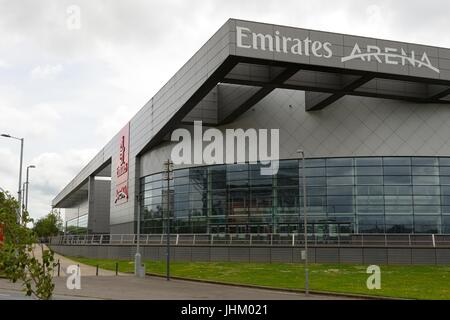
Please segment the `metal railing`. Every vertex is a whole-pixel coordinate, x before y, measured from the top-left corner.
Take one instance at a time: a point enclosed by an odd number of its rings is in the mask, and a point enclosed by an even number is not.
[[[326,235],[310,234],[308,238],[308,245],[317,246],[346,246],[353,247],[357,246],[364,247],[450,247],[450,234],[344,234]],[[249,246],[304,246],[304,241],[303,234],[294,233],[288,234],[276,233],[278,234],[247,234],[170,234],[170,244],[176,246],[216,245]],[[55,245],[136,245],[139,237],[135,234],[92,234],[90,235],[65,235],[51,238],[49,243]],[[139,241],[139,245],[166,245],[166,234],[140,234]]]

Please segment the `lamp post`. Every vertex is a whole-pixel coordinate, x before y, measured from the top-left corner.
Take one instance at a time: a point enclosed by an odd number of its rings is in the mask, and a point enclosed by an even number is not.
[[[305,155],[304,151],[300,149],[301,150],[297,150],[297,153],[301,154],[302,160],[302,174],[303,196],[303,204],[304,226],[304,250],[305,270],[305,294],[309,296],[309,281],[308,258],[308,242],[307,219],[307,203],[306,190],[305,167]]]
[[[32,169],[37,167],[34,165],[29,165],[28,167],[27,165],[26,178],[26,183],[25,181],[26,187],[24,191],[25,201],[25,207],[24,205],[25,210],[28,210],[28,205],[29,187],[29,169]]]
[[[167,239],[166,246],[167,246],[166,251],[166,278],[168,282],[170,279],[170,182],[173,178],[173,162],[169,159],[164,162],[164,173],[163,180],[167,180],[166,203],[166,235]]]
[[[141,259],[140,248],[140,219],[141,219],[140,215],[141,197],[139,193],[137,196],[136,194],[137,208],[137,242],[135,258],[135,276],[139,277],[143,276]]]
[[[22,184],[22,172],[23,158],[23,154],[24,138],[19,138],[12,136],[8,134],[1,134],[0,136],[17,140],[19,140],[21,144],[20,158],[19,171],[18,195],[18,197],[19,209],[17,215],[17,221],[19,224],[21,220],[22,204],[22,190],[21,192]]]

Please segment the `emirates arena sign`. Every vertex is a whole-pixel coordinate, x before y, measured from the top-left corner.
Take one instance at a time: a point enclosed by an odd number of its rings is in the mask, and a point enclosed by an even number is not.
[[[364,51],[360,49],[358,43],[355,43],[354,47],[350,55],[341,58],[341,61],[344,62],[349,61],[355,59],[359,59],[362,61],[366,61],[370,62],[372,59],[380,63],[384,63],[394,65],[400,65],[404,66],[408,64],[414,67],[424,67],[428,68],[433,71],[439,73],[440,71],[437,67],[433,66],[425,50],[420,56],[420,60],[417,56],[416,58],[416,53],[412,50],[409,55],[404,48],[397,49],[388,47],[382,48],[372,45],[367,45],[366,50]]]
[[[240,21],[236,21],[235,30],[236,54],[252,57],[271,58],[277,60],[309,64],[313,65],[356,69],[370,71],[436,78],[441,78],[440,64],[445,65],[449,63],[448,51],[440,48],[406,43],[325,32]],[[449,77],[446,70],[445,78]]]

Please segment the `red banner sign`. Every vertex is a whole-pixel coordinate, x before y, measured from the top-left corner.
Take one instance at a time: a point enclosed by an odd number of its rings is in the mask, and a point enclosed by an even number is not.
[[[115,203],[117,205],[125,203],[128,201],[128,187],[129,165],[129,128],[130,130],[129,123],[119,132],[118,151],[118,155],[116,169]]]

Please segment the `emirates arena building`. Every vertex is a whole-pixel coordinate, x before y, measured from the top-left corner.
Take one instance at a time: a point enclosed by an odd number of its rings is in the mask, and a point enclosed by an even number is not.
[[[52,207],[65,209],[67,233],[134,234],[163,234],[167,218],[164,208],[165,195],[170,194],[170,229],[174,234],[293,234],[303,232],[303,172],[306,177],[308,233],[317,236],[337,234],[450,234],[450,50],[444,48],[230,19],[193,56],[142,108],[73,179],[53,200]],[[175,165],[169,193],[162,173],[164,160],[170,158],[175,142],[170,139],[175,129],[182,128],[193,131],[193,121],[202,121],[203,126],[224,132],[228,129],[279,129],[279,168],[276,174],[262,176],[259,163],[243,163]],[[306,158],[304,173],[297,149],[303,149]]]

